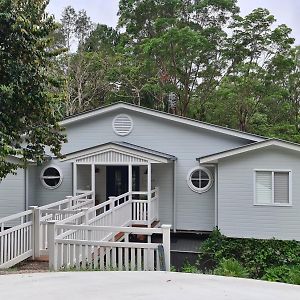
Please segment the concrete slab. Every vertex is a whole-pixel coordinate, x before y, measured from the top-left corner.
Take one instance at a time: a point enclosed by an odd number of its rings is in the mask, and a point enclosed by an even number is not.
[[[300,286],[289,285],[285,284],[251,280],[198,274],[171,273],[163,272],[60,272],[56,273],[46,273],[6,275],[0,276],[0,300],[14,300],[18,299],[27,300],[51,300],[80,300],[102,299],[109,300],[156,299],[171,300],[182,299],[187,300],[191,299],[228,300],[274,300],[278,299],[291,300],[300,300]]]

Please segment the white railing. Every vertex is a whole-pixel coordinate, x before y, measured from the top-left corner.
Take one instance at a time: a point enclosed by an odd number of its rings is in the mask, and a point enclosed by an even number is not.
[[[24,212],[15,214],[4,218],[0,219],[0,268],[8,268],[32,256],[33,256],[33,230],[33,210],[29,210]],[[10,224],[18,224],[10,228],[8,228]]]
[[[49,222],[55,222],[59,225],[73,226],[83,224],[89,226],[118,226],[122,227],[141,224],[150,227],[153,221],[158,220],[158,205],[159,197],[158,190],[156,187],[151,193],[143,192],[128,192],[116,197],[111,197],[105,202],[95,206],[94,192],[88,191],[82,191],[76,196],[68,196],[63,200],[40,207],[32,207],[27,211],[4,218],[0,220],[0,268],[7,268],[31,256],[36,257],[48,254],[48,226]],[[93,241],[102,242],[118,242],[123,236],[120,231],[117,235],[113,231],[109,232],[101,230],[94,230],[89,238]],[[60,231],[57,233],[66,235],[66,237],[78,240],[86,239],[85,232],[78,230],[68,230],[58,227]],[[139,199],[132,199],[136,197]],[[143,197],[147,199],[141,199]]]
[[[36,232],[35,237],[35,252],[36,256],[47,255],[47,245],[48,241],[47,236],[47,231],[48,221],[53,220],[59,221],[63,220],[80,213],[82,209],[86,208],[87,209],[93,207],[95,202],[93,196],[93,191],[87,191],[84,193],[82,193],[76,196],[67,196],[66,199],[43,206],[35,209],[35,226],[39,227],[39,232]]]
[[[133,199],[132,202],[132,220],[133,224],[142,225],[151,225],[154,221],[158,221],[159,219],[158,215],[159,209],[159,191],[157,187],[155,189],[151,191],[151,196],[150,200],[146,199],[148,198],[148,193],[146,192],[132,192],[133,195],[138,195],[140,199]],[[141,199],[142,197],[140,196],[144,196],[145,199]]]
[[[58,270],[64,268],[112,270],[140,271],[155,270],[161,270],[161,261],[158,249],[160,244],[150,242],[146,243],[129,242],[129,234],[138,234],[151,236],[153,234],[163,234],[163,251],[165,270],[170,271],[170,225],[164,225],[160,228],[144,228],[113,226],[101,226],[79,225],[60,224],[50,221],[48,226],[49,246],[49,266],[51,270]],[[124,236],[124,241],[118,242],[112,240],[100,241],[93,238],[99,232],[104,233],[103,236],[113,233],[114,235],[121,234]],[[81,239],[74,238],[72,233],[77,231],[81,233]]]
[[[131,208],[130,193],[128,192],[116,197],[110,197],[108,201],[102,203],[89,209],[86,209],[80,212],[75,215],[58,222],[56,223],[60,225],[66,224],[77,225],[81,224],[93,226],[130,226],[132,223],[131,212]],[[112,233],[107,233],[98,231],[93,233],[93,239],[98,241],[107,240],[112,237]],[[79,230],[65,233],[64,231],[59,232],[66,235],[70,234],[74,239],[82,239],[83,233]]]

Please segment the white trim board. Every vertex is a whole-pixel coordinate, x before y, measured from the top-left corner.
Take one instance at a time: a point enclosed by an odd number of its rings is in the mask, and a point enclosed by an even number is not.
[[[188,125],[228,135],[245,139],[252,141],[263,141],[266,139],[264,137],[253,134],[247,133],[237,130],[219,126],[179,116],[139,106],[131,104],[119,102],[121,103],[112,104],[112,105],[102,107],[98,109],[86,112],[66,119],[60,122],[60,126],[66,126],[75,122],[80,121],[87,119],[107,113],[115,111],[119,109],[125,109],[130,111],[137,112],[164,119],[187,125]]]
[[[274,146],[285,149],[300,152],[300,145],[284,141],[272,139],[271,139],[264,141],[255,143],[237,148],[222,152],[198,158],[198,159],[201,164],[208,163],[218,163],[219,160],[222,159],[236,155],[260,149],[267,147]]]
[[[118,153],[134,157],[140,160],[139,164],[147,164],[148,162],[153,163],[169,163],[172,161],[165,158],[152,154],[144,153],[140,151],[126,148],[127,147],[123,147],[120,145],[116,145],[112,143],[108,143],[108,144],[101,145],[97,147],[93,147],[92,149],[84,149],[81,151],[75,153],[67,154],[65,158],[61,159],[61,161],[73,161],[80,160],[86,158],[87,158],[111,151],[114,151]],[[114,164],[117,162],[110,162]],[[100,165],[100,162],[96,163]],[[106,165],[107,163],[108,162],[103,163]],[[126,165],[129,163],[125,163]],[[81,163],[84,164],[86,163]]]

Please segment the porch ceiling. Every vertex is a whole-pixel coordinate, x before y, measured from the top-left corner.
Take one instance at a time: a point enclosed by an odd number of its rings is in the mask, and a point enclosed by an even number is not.
[[[66,154],[62,161],[72,161],[81,164],[137,164],[160,163],[168,163],[177,159],[175,156],[153,150],[124,142],[111,142],[107,143],[93,147],[70,153]]]

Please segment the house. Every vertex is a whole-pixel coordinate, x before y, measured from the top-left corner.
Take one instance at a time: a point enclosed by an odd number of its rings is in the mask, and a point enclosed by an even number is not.
[[[125,103],[117,103],[70,117],[62,121],[61,125],[66,128],[68,141],[62,147],[63,160],[51,156],[43,166],[32,165],[25,170],[18,170],[17,175],[10,175],[0,183],[0,218],[23,210],[32,205],[42,206],[62,199],[69,195],[79,195],[87,191],[92,191],[96,204],[104,202],[110,197],[130,192],[134,199],[150,200],[152,192],[156,187],[160,197],[155,207],[145,206],[136,208],[153,217],[146,220],[144,225],[151,227],[153,222],[172,225],[173,232],[210,232],[217,226],[224,235],[231,237],[271,238],[300,240],[300,145],[280,140],[270,139],[256,135],[197,121]]]

